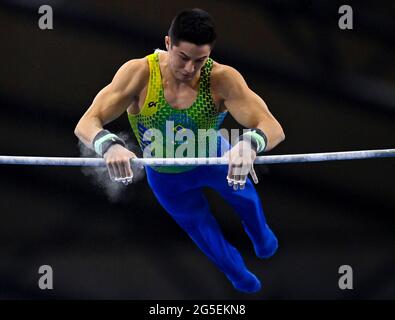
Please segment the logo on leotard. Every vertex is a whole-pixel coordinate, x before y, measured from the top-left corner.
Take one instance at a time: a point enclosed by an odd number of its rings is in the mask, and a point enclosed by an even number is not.
[[[179,124],[175,126],[173,130],[175,132],[180,132],[178,131],[184,132],[187,130],[181,125]]]
[[[156,107],[157,103],[158,102],[152,101],[148,103],[148,107],[151,108],[152,107]]]

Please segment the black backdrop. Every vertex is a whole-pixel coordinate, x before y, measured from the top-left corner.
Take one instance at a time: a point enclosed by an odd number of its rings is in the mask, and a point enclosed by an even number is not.
[[[255,257],[250,243],[232,209],[211,191],[207,191],[213,211],[230,241],[239,248],[251,270],[262,279],[264,288],[258,294],[246,295],[236,292],[224,277],[192,243],[157,203],[144,177],[133,185],[110,192],[94,174],[77,168],[9,166],[0,166],[0,299],[49,298],[96,299],[393,299],[395,295],[394,251],[395,247],[394,223],[395,199],[393,158],[328,163],[261,166],[257,169],[260,179],[258,187],[267,218],[279,237],[280,249],[271,260],[261,261]],[[127,60],[148,54],[156,48],[164,48],[164,37],[173,16],[183,8],[200,7],[210,12],[216,20],[220,37],[212,55],[215,60],[235,67],[243,74],[248,83],[266,102],[285,130],[286,140],[269,154],[276,154],[393,148],[395,127],[394,4],[390,2],[359,1],[349,2],[354,12],[354,30],[340,30],[338,24],[340,3],[333,1],[189,1],[92,1],[0,1],[1,70],[0,75],[0,155],[83,156],[72,130],[98,91],[108,83],[118,68]],[[51,4],[54,14],[54,30],[38,29],[38,7],[42,4]],[[338,285],[340,265],[350,265],[354,272],[354,290],[340,290]],[[54,273],[54,290],[40,290],[38,269],[42,265],[51,265]],[[111,130],[129,135],[130,144],[134,143],[125,114],[107,127]],[[238,127],[229,116],[223,125],[227,128]]]

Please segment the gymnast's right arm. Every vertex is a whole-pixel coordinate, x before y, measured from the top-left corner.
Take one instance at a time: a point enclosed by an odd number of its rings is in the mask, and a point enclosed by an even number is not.
[[[74,132],[77,137],[89,148],[94,150],[103,157],[107,165],[111,179],[133,177],[129,159],[137,156],[126,148],[124,142],[117,136],[102,128],[107,124],[113,121],[126,111],[128,107],[137,101],[140,92],[144,86],[146,75],[147,63],[142,59],[135,59],[126,63],[118,70],[111,83],[101,90],[97,95],[91,105],[79,121]]]

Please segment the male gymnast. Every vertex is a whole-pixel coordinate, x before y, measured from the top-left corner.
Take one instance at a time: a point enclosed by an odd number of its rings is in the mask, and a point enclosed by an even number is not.
[[[197,136],[199,129],[213,129],[217,131],[228,111],[238,123],[251,130],[241,135],[234,146],[229,145],[226,154],[229,160],[229,166],[192,166],[186,167],[146,166],[147,180],[154,194],[163,207],[196,244],[228,278],[236,289],[243,292],[254,293],[262,288],[258,278],[247,269],[238,250],[225,239],[216,220],[210,211],[209,204],[202,191],[203,186],[214,189],[234,208],[253,244],[257,257],[270,258],[278,248],[277,238],[267,224],[259,197],[248,175],[258,182],[253,166],[257,154],[271,150],[286,138],[282,128],[263,100],[249,88],[242,76],[236,69],[212,60],[209,56],[217,39],[213,18],[201,8],[181,11],[172,21],[168,34],[165,38],[166,51],[158,50],[144,58],[127,61],[116,73],[111,83],[100,91],[75,128],[75,134],[86,146],[96,151],[106,162],[111,180],[131,182],[133,175],[130,159],[137,156],[127,149],[123,140],[103,127],[126,112],[132,129],[142,149],[149,147],[146,137],[150,129],[159,130],[166,137],[166,123],[172,121],[176,130],[189,130]],[[167,151],[165,157],[174,157],[174,153]],[[214,156],[226,156],[221,151]],[[197,138],[193,143],[199,146],[200,142]]]

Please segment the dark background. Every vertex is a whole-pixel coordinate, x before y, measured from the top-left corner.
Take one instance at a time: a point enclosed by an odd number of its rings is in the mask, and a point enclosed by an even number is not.
[[[270,260],[259,260],[232,209],[211,191],[207,191],[213,210],[227,237],[241,252],[249,268],[262,279],[264,290],[254,295],[239,294],[221,273],[199,250],[158,204],[144,178],[133,185],[116,189],[110,197],[108,187],[100,186],[107,177],[104,172],[100,182],[90,170],[87,174],[79,168],[10,166],[0,166],[0,299],[46,298],[97,299],[395,299],[395,224],[394,159],[373,159],[367,160],[261,166],[257,169],[261,180],[257,187],[269,222],[279,238],[280,250]],[[146,56],[156,48],[164,48],[164,39],[173,16],[183,8],[199,7],[209,11],[216,21],[220,38],[211,56],[219,62],[231,65],[242,73],[250,86],[264,99],[286,132],[286,140],[269,154],[278,154],[394,148],[395,92],[395,4],[390,1],[246,1],[189,1],[121,1],[34,1],[0,1],[0,109],[0,155],[17,155],[78,157],[82,155],[72,130],[99,90],[110,82],[117,69],[129,59]],[[38,6],[49,3],[54,11],[54,30],[38,29]],[[37,285],[40,265],[51,265],[54,272],[54,289],[43,291]],[[354,30],[340,30],[338,8],[342,4],[350,4],[354,11]],[[354,290],[340,290],[338,285],[340,265],[350,265],[354,272]],[[132,134],[125,114],[107,127],[112,131]],[[227,128],[237,127],[229,115],[223,125]]]

